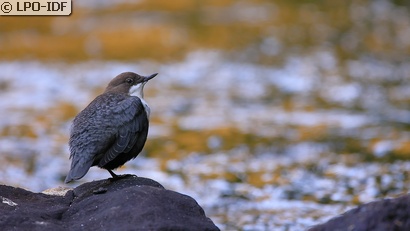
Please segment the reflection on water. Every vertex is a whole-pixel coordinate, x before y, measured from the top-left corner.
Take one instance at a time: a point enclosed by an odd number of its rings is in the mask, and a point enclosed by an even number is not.
[[[69,167],[67,141],[71,119],[96,96],[115,75],[125,71],[133,71],[143,74],[159,72],[159,76],[146,86],[146,99],[153,109],[149,137],[144,154],[117,171],[153,178],[168,188],[194,196],[221,229],[275,230],[279,229],[300,230],[338,214],[354,205],[407,192],[410,148],[409,122],[410,80],[409,50],[410,23],[408,7],[382,0],[377,1],[357,1],[347,4],[343,1],[323,1],[300,4],[287,1],[208,1],[176,1],[172,4],[153,1],[117,1],[107,1],[98,8],[91,4],[78,9],[71,18],[54,17],[34,18],[28,25],[24,18],[4,18],[5,25],[0,28],[0,109],[0,159],[3,165],[0,171],[0,182],[39,191],[61,185]],[[105,170],[92,169],[81,182],[109,177]]]

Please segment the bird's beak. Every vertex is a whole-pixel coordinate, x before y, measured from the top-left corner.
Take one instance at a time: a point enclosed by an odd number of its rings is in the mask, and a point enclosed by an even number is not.
[[[149,76],[143,77],[145,78],[145,82],[146,82],[155,77],[155,75],[156,77],[158,73],[154,73],[156,74],[153,74]]]

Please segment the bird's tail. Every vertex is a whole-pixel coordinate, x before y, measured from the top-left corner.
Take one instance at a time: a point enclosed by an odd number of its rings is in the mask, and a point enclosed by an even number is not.
[[[67,183],[71,182],[71,181],[80,179],[87,173],[89,169],[92,165],[92,160],[90,161],[85,161],[77,160],[74,158],[73,158],[70,170],[64,182]]]

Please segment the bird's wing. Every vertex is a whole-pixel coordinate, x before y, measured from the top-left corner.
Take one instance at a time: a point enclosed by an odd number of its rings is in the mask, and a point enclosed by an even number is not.
[[[116,121],[117,125],[117,131],[114,137],[113,142],[110,147],[105,153],[102,157],[98,164],[99,168],[104,166],[111,161],[121,154],[130,152],[134,147],[136,145],[140,145],[142,149],[142,147],[145,142],[146,136],[146,132],[148,128],[148,119],[142,103],[140,99],[136,97],[129,97],[118,105],[117,105],[116,109],[112,115],[112,120]],[[144,140],[142,144],[138,144],[140,140]],[[138,154],[137,152],[135,156]]]
[[[107,107],[102,95],[100,95],[93,101],[82,111],[75,118],[71,127],[69,144],[70,150],[71,168],[65,180],[65,183],[82,178],[93,164],[95,156],[103,149],[98,143],[97,141],[106,142],[106,137],[110,137],[110,135],[105,135],[101,133],[108,130],[101,127],[104,121],[98,121],[102,118],[106,118],[100,113],[104,114],[104,110],[98,110],[101,108]]]
[[[135,144],[142,147],[145,142],[148,125],[147,115],[140,99],[136,97],[129,97],[124,95],[112,94],[106,94],[98,97],[75,118],[72,126],[69,144],[72,162],[70,170],[65,181],[65,183],[82,178],[88,171],[90,167],[96,165],[102,167],[122,153],[126,153],[132,150]]]

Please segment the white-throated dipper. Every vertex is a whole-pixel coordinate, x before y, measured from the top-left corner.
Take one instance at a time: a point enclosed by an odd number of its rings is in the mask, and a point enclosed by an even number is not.
[[[82,111],[76,116],[73,122],[70,134],[69,144],[70,150],[71,168],[64,182],[66,183],[82,178],[88,171],[90,167],[95,166],[108,170],[114,179],[119,177],[111,171],[121,166],[126,162],[136,157],[142,150],[146,141],[149,124],[150,109],[143,98],[143,88],[146,83],[157,75],[156,73],[146,77],[130,72],[124,72],[114,78],[108,85],[103,94],[99,95]]]

